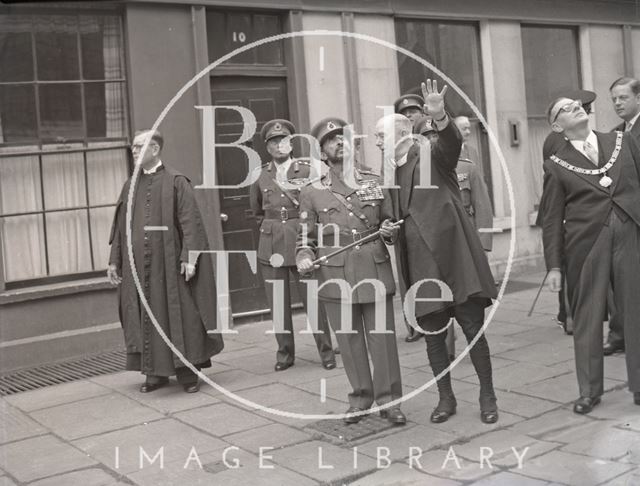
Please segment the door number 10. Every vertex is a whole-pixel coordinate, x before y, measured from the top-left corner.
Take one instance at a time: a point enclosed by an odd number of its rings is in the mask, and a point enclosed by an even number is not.
[[[236,32],[234,31],[232,35],[232,38],[233,42],[237,42],[244,43],[246,40],[246,34],[243,32]]]

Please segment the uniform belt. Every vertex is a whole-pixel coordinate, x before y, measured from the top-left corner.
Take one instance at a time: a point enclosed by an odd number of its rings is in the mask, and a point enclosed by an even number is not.
[[[280,220],[285,221],[291,219],[295,219],[299,218],[299,210],[295,208],[286,209],[288,208],[284,208],[279,210],[275,209],[266,209],[264,218],[267,219]]]

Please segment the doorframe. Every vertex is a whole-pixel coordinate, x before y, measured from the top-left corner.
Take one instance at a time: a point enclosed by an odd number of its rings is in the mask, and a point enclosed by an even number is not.
[[[289,117],[300,133],[308,133],[310,128],[304,48],[304,38],[294,37],[284,44],[284,66],[265,66],[243,65],[220,66],[200,79],[196,84],[198,104],[212,105],[211,93],[212,79],[229,76],[266,77],[285,79]],[[191,6],[192,14],[197,73],[210,64],[208,50],[206,19],[207,8],[203,6]],[[273,13],[280,16],[283,33],[303,30],[302,11],[292,11],[286,12],[274,10]],[[207,231],[211,231],[210,240],[212,248],[224,250],[222,221],[218,218],[211,218]],[[213,214],[221,214],[220,194],[218,189],[209,190],[206,198],[206,209]],[[269,309],[240,312],[234,312],[231,307],[231,319],[257,317],[270,313]],[[292,305],[292,309],[302,308],[302,303]],[[230,9],[220,8],[225,11]],[[201,116],[198,110],[197,116]]]

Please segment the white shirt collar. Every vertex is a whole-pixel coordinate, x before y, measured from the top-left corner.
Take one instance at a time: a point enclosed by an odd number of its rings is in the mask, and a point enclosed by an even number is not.
[[[595,150],[598,154],[598,141],[596,136],[594,132],[590,130],[590,132],[584,141],[582,140],[570,140],[570,142],[575,148],[589,159],[589,157],[584,149],[585,142],[588,142]]]
[[[632,119],[626,122],[625,123],[625,131],[628,130],[630,130],[633,125],[634,125],[640,116],[640,110]]]
[[[288,158],[287,160],[279,164],[278,163],[274,161],[274,165],[279,173],[280,172],[281,172],[285,174],[287,173],[292,163],[293,162],[291,158]]]
[[[162,161],[159,159],[157,163],[151,168],[147,170],[148,169],[143,169],[143,173],[148,175],[149,174],[154,174],[162,165]]]
[[[400,167],[404,165],[407,161],[408,155],[408,151],[405,155],[398,160],[396,161],[394,160],[395,165],[396,167]]]

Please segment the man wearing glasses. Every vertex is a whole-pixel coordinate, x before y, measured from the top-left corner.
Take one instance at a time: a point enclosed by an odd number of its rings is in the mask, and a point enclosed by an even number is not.
[[[546,112],[553,131],[563,135],[568,141],[544,162],[545,171],[542,201],[543,215],[543,242],[550,290],[558,292],[561,287],[561,266],[565,260],[570,305],[574,318],[574,346],[580,397],[574,402],[574,413],[588,414],[600,401],[603,390],[603,319],[607,306],[607,292],[611,283],[616,306],[619,310],[628,346],[626,357],[629,387],[633,394],[635,403],[640,406],[640,327],[636,326],[636,319],[640,312],[640,301],[636,296],[640,281],[640,150],[635,139],[621,132],[595,133],[589,126],[589,118],[580,101],[563,97],[553,101]]]
[[[160,133],[147,130],[136,134],[132,147],[135,163],[140,166],[131,209],[131,243],[139,287],[134,282],[127,242],[127,205],[132,179],[125,182],[117,204],[110,238],[111,250],[107,275],[112,285],[119,285],[119,312],[124,334],[127,354],[126,369],[139,371],[147,377],[139,391],[147,394],[169,383],[169,376],[175,375],[186,393],[198,392],[198,377],[169,349],[140,300],[143,295],[158,325],[167,337],[186,359],[198,369],[211,366],[210,358],[223,349],[222,335],[206,333],[216,328],[216,296],[211,263],[203,253],[196,261],[190,258],[189,251],[204,251],[209,248],[193,190],[187,178],[164,165],[160,158],[164,140]],[[147,149],[141,154],[141,150],[148,141]]]

